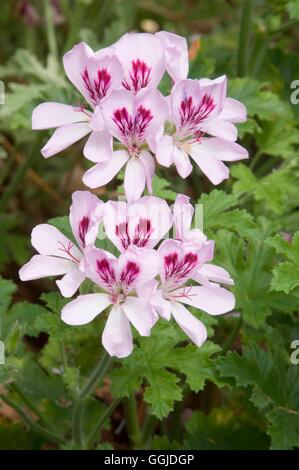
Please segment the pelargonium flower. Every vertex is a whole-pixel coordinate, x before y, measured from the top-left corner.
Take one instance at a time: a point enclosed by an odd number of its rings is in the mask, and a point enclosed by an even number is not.
[[[95,114],[93,121],[96,121],[96,114],[102,113],[108,132],[121,143],[122,149],[114,151],[106,160],[98,163],[84,174],[83,181],[89,188],[94,188],[108,184],[126,163],[124,186],[127,202],[135,202],[142,194],[146,184],[149,192],[153,192],[151,184],[154,171],[154,161],[152,156],[145,148],[147,144],[151,150],[155,150],[155,143],[163,134],[164,122],[168,115],[168,106],[166,101],[159,91],[155,89],[142,89],[135,95],[127,90],[120,90],[113,93],[103,101],[99,112]]]
[[[161,239],[168,233],[172,226],[172,213],[166,201],[160,198],[151,196],[144,196],[134,203],[130,204],[120,201],[116,202],[110,201],[105,204],[103,222],[106,235],[117,248],[122,253],[131,246],[136,246],[140,248],[154,248]]]
[[[185,333],[197,346],[201,346],[207,338],[207,332],[204,324],[188,311],[184,304],[200,309],[212,315],[222,314],[228,312],[234,308],[235,302],[234,294],[212,282],[205,282],[204,285],[193,285],[190,281],[196,281],[197,274],[202,266],[213,258],[213,243],[211,242],[198,249],[178,240],[165,240],[157,250],[162,260],[162,266],[160,270],[160,282],[150,283],[146,286],[143,286],[143,294],[145,298],[149,298],[155,314],[167,320],[172,316],[180,327]]]
[[[156,149],[156,157],[159,163],[167,167],[174,163],[180,176],[185,179],[192,171],[192,166],[189,155],[213,184],[217,185],[229,177],[229,170],[222,161],[233,161],[248,158],[248,151],[235,142],[237,138],[237,130],[233,123],[244,122],[246,118],[246,108],[239,101],[226,97],[226,89],[227,81],[225,76],[212,80],[207,79],[195,80],[188,79],[180,81],[175,85],[169,98],[171,121],[175,126],[175,130],[172,135],[165,135],[158,141]]]
[[[106,154],[106,149],[111,148],[111,137],[104,128],[103,123],[97,122],[97,130],[94,130],[90,123],[93,112],[81,105],[69,105],[52,102],[47,102],[39,105],[34,109],[32,117],[32,129],[39,130],[53,128],[57,128],[47,144],[42,148],[41,152],[44,157],[48,158],[60,152],[87,135],[91,134],[85,145],[84,156],[92,161],[98,161],[102,153]],[[74,46],[72,50],[66,53],[63,58],[64,69],[69,79],[83,96],[92,110],[106,97],[114,90],[120,88],[123,77],[123,69],[117,57],[106,55],[105,50],[100,54],[95,54],[88,45],[83,42]]]
[[[85,249],[87,245],[94,242],[97,236],[99,223],[101,222],[103,213],[103,202],[99,200],[96,196],[86,191],[76,191],[72,196],[72,204],[70,208],[70,214],[69,218],[74,237],[78,245],[76,245],[56,228],[49,224],[41,224],[36,226],[32,231],[31,240],[32,246],[36,249],[39,254],[32,257],[31,260],[20,269],[19,273],[21,281],[35,280],[43,277],[64,275],[61,280],[55,281],[62,295],[66,297],[71,297],[76,291],[84,280],[85,275],[80,268],[84,255]]]
[[[69,325],[80,325],[88,323],[108,307],[112,306],[102,334],[102,344],[111,356],[126,357],[133,351],[133,341],[130,323],[132,323],[141,336],[149,336],[152,327],[156,320],[148,300],[138,296],[137,291],[139,286],[152,280],[156,275],[159,269],[159,257],[156,251],[130,246],[118,259],[106,251],[89,246],[86,250],[84,261],[86,275],[105,292],[81,295],[64,307],[62,311],[62,320]]]
[[[182,194],[177,194],[173,209],[173,215],[174,237],[177,240],[184,242],[184,245],[197,249],[199,249],[207,245],[208,241],[207,238],[199,228],[195,228],[191,229],[192,220],[194,215],[194,209],[190,202],[190,198]],[[204,263],[199,266],[198,272],[193,273],[193,279],[205,285],[208,285],[210,281],[216,282],[228,285],[233,285],[234,283],[227,271],[221,267],[210,263]]]

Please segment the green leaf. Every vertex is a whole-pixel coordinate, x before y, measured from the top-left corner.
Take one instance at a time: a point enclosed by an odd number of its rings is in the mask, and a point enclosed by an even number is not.
[[[268,422],[268,427],[267,432],[271,438],[271,445],[273,449],[290,449],[298,445],[299,437],[299,373],[298,368],[288,364],[288,356],[283,354],[277,346],[271,344],[267,351],[260,349],[256,344],[250,347],[244,348],[242,356],[231,352],[219,361],[219,366],[220,374],[225,377],[233,377],[239,387],[249,387],[251,391],[251,400],[258,409],[263,412]]]
[[[170,182],[156,175],[153,178],[152,182],[153,188],[153,195],[165,199],[172,201],[174,201],[176,197],[176,192],[175,192],[171,189],[171,185]]]
[[[206,379],[221,383],[215,368],[214,361],[211,357],[220,348],[208,341],[200,348],[190,344],[186,346],[178,346],[185,337],[174,324],[161,321],[152,331],[151,337],[139,340],[140,347],[135,347],[133,354],[129,358],[122,360],[122,367],[112,372],[112,393],[118,397],[128,396],[137,389],[144,381],[147,385],[145,389],[144,398],[151,406],[152,413],[160,419],[168,415],[173,408],[174,402],[182,399],[182,392],[179,382],[178,374],[186,375],[186,380],[192,390],[203,390]],[[168,354],[171,349],[172,354]]]
[[[277,235],[268,240],[268,244],[274,247],[277,253],[284,255],[286,261],[279,263],[273,270],[273,278],[271,284],[272,289],[279,291],[283,291],[288,294],[290,291],[299,286],[299,231],[294,236],[291,243],[284,239],[282,235]]]
[[[203,228],[205,233],[209,233],[214,231],[218,228],[226,228],[235,231],[240,234],[245,235],[255,227],[252,216],[245,210],[236,209],[230,210],[238,204],[238,199],[236,195],[232,194],[227,194],[223,191],[214,189],[211,193],[202,195],[197,204],[202,204],[203,208],[203,218],[204,226]]]

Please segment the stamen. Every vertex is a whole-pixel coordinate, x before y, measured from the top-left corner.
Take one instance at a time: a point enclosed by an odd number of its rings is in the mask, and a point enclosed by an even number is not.
[[[58,250],[63,252],[69,256],[75,263],[79,264],[81,262],[73,255],[72,255],[71,251],[74,246],[74,245],[70,240],[67,247],[60,241],[58,241],[58,245],[59,245],[63,248],[58,248]]]

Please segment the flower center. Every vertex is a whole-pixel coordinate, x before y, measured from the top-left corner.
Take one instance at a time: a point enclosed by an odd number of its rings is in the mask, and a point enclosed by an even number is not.
[[[125,107],[115,110],[112,118],[118,129],[120,133],[120,139],[128,148],[130,152],[137,156],[138,156],[140,146],[144,140],[145,134],[149,124],[153,118],[150,110],[145,108],[141,104],[136,111],[134,116],[130,115]]]

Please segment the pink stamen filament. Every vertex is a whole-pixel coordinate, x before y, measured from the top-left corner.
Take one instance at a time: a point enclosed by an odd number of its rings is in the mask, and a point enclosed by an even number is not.
[[[72,255],[71,251],[74,246],[74,245],[70,240],[67,247],[60,241],[58,241],[58,245],[61,245],[62,247],[63,248],[58,248],[58,250],[63,252],[69,256],[75,263],[79,264],[81,262],[73,255]]]

